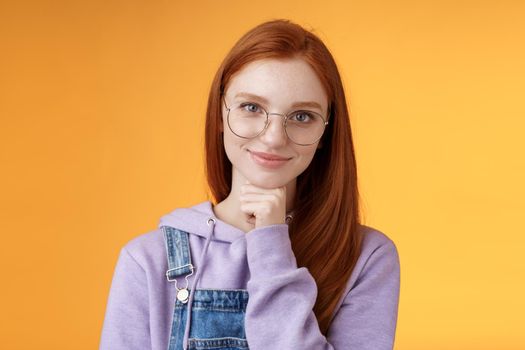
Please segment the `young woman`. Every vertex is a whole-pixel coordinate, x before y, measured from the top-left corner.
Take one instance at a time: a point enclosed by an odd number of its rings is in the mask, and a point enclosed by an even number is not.
[[[175,210],[161,218],[158,229],[131,240],[121,251],[112,282],[100,344],[100,349],[354,349],[392,349],[396,328],[399,292],[399,259],[395,244],[385,234],[359,223],[357,175],[352,136],[344,91],[334,59],[318,37],[286,19],[260,24],[244,35],[229,52],[213,80],[208,102],[205,139],[207,180],[214,200]]]

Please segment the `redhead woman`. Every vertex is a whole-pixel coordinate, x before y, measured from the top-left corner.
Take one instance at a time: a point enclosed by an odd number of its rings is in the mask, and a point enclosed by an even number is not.
[[[346,99],[338,69],[329,51],[316,35],[289,21],[277,20],[258,25],[243,36],[230,51],[216,73],[210,91],[206,116],[205,143],[207,180],[213,199],[185,208],[179,208],[161,217],[158,228],[133,239],[122,248],[113,277],[99,349],[177,350],[182,349],[325,349],[380,350],[393,348],[397,319],[400,276],[399,259],[395,243],[383,233],[360,223],[356,164]]]

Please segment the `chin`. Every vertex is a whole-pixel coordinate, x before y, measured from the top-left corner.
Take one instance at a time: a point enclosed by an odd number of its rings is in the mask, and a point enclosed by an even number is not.
[[[248,178],[248,181],[255,186],[267,189],[272,189],[280,187],[287,185],[289,181],[287,179],[279,178],[281,179],[275,178],[276,176],[266,178],[264,177]]]

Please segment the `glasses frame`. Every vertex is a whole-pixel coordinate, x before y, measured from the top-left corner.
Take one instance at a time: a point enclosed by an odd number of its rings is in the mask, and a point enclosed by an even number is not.
[[[229,116],[231,109],[227,104],[224,95],[222,98],[227,111],[227,123],[229,128],[232,133],[239,137],[246,139],[252,139],[257,137],[265,132],[269,124],[269,115],[278,115],[284,118],[283,123],[283,127],[285,131],[287,138],[295,144],[302,146],[308,146],[314,144],[320,140],[324,134],[326,129],[326,125],[328,125],[328,121],[319,113],[311,111],[307,111],[313,113],[314,113],[320,116],[323,121],[323,129],[321,134],[319,138],[314,141],[310,143],[304,144],[299,143],[293,140],[288,134],[286,126],[287,126],[287,122],[290,116],[294,113],[303,110],[295,110],[287,114],[275,113],[270,113],[264,108],[257,104],[266,114],[266,119],[264,128],[256,135],[252,137],[247,137],[239,135],[234,132],[230,124]]]

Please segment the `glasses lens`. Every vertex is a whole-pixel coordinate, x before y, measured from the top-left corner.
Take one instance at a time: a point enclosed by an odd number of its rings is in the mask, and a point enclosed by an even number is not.
[[[317,113],[310,111],[298,111],[292,113],[287,117],[286,130],[289,138],[294,142],[298,144],[303,144],[305,145],[315,143],[322,135],[324,131],[325,125],[323,118]]]
[[[266,111],[256,104],[252,103],[242,103],[231,110],[229,114],[228,122],[232,132],[241,137],[250,138],[254,137],[261,133],[265,127],[267,116]]]

